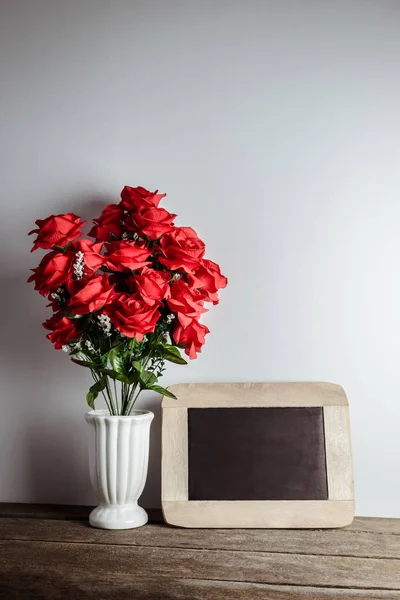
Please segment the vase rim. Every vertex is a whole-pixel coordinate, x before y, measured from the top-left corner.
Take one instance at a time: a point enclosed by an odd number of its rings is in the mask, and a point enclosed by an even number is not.
[[[100,419],[104,418],[116,420],[114,419],[148,420],[149,416],[153,417],[155,415],[152,411],[141,409],[133,409],[130,415],[111,415],[107,409],[94,409],[96,410],[91,410],[85,413],[85,418],[96,418]]]

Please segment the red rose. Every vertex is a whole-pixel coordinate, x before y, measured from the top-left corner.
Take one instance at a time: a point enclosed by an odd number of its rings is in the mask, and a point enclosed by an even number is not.
[[[87,221],[81,222],[80,218],[72,213],[68,213],[63,215],[52,215],[44,220],[37,220],[36,224],[38,228],[31,231],[29,235],[36,233],[38,234],[33,246],[31,252],[39,248],[46,249],[50,249],[56,246],[64,247],[67,243],[75,240],[82,235],[81,227],[85,225]]]
[[[99,274],[87,279],[77,280],[72,283],[69,290],[72,296],[68,307],[76,314],[83,315],[95,311],[108,304],[112,299],[114,295],[114,289],[110,282],[107,274]]]
[[[217,293],[219,289],[225,288],[228,282],[227,278],[221,274],[220,267],[212,261],[205,259],[203,259],[200,266],[195,270],[193,274],[188,274],[188,279],[191,286],[200,289],[206,301],[214,302],[212,303],[217,305],[219,301]]]
[[[53,251],[44,256],[38,267],[32,270],[34,274],[28,279],[28,282],[35,282],[35,288],[41,295],[45,296],[50,292],[56,290],[59,286],[73,281],[73,276],[79,273],[86,274],[96,270],[107,260],[100,253],[102,247],[102,243],[96,244],[88,240],[81,240],[70,245],[65,253]],[[80,257],[78,252],[82,252]]]
[[[168,233],[161,239],[161,247],[162,255],[159,259],[160,263],[164,264],[168,269],[173,270],[182,269],[189,273],[199,267],[205,252],[205,245],[198,237],[195,231],[189,227],[179,227]]]
[[[32,269],[33,273],[28,280],[28,282],[35,282],[35,288],[42,296],[46,296],[49,292],[54,291],[61,285],[67,282],[69,278],[69,271],[71,263],[70,257],[66,256],[65,254],[53,251],[45,255],[37,268]]]
[[[111,234],[117,238],[120,238],[124,230],[123,222],[124,216],[124,210],[120,205],[110,204],[105,207],[98,219],[93,220],[94,225],[90,231],[88,236],[94,237],[98,241],[111,241]]]
[[[71,262],[75,264],[80,261],[78,253],[82,253],[81,261],[84,266],[84,270],[92,272],[95,271],[104,264],[107,260],[101,253],[103,246],[103,242],[95,243],[87,239],[83,239],[71,244],[65,254],[71,257]]]
[[[56,313],[51,318],[46,321],[43,325],[47,330],[52,331],[46,337],[55,345],[55,349],[61,349],[63,346],[79,339],[80,334],[77,328],[77,320],[72,320],[66,317],[62,317],[60,313]]]
[[[111,271],[118,271],[137,270],[151,263],[146,260],[151,253],[143,243],[136,243],[132,241],[121,241],[107,244],[106,265]]]
[[[138,293],[144,302],[150,306],[153,306],[155,302],[161,302],[161,300],[168,297],[170,293],[170,285],[169,287],[170,275],[166,272],[160,271],[145,267],[140,272],[140,274],[132,276],[128,279],[128,283],[133,291]]]
[[[135,337],[138,341],[142,340],[144,334],[154,331],[158,320],[160,316],[158,309],[160,305],[159,303],[150,306],[140,298],[138,294],[133,295],[122,293],[115,298],[112,304],[106,307],[104,311],[109,316],[112,323],[116,329],[126,336],[131,338]]]
[[[158,194],[157,191],[151,192],[140,186],[133,188],[134,187],[125,186],[121,193],[121,204],[127,211],[135,213],[150,208],[157,208],[162,198],[166,196],[166,194]]]
[[[202,313],[208,312],[204,307],[204,299],[202,294],[198,290],[189,288],[191,287],[181,279],[179,279],[172,284],[170,291],[170,296],[167,300],[167,303],[172,312],[176,314],[180,323],[184,327],[188,327],[193,319],[198,319]]]
[[[210,332],[206,326],[201,324],[196,321],[192,321],[191,324],[184,328],[180,323],[173,332],[173,338],[176,344],[185,347],[185,352],[191,359],[195,359],[197,357],[196,353],[201,352],[202,347],[205,342],[205,335]]]
[[[137,214],[132,215],[126,222],[127,229],[135,231],[142,237],[146,236],[152,240],[158,239],[164,234],[173,230],[173,221],[177,215],[170,213],[164,209],[160,208],[148,208]]]

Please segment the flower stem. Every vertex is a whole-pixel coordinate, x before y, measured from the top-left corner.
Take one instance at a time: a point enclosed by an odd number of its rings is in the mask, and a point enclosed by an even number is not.
[[[107,408],[110,414],[112,414],[111,408],[107,399],[106,394],[105,396],[104,391],[101,392],[103,396],[107,406]]]
[[[114,386],[115,400],[117,412],[116,414],[119,414],[118,399],[117,388],[116,384],[116,380],[114,378],[113,382]]]
[[[138,384],[134,383],[131,387],[129,386],[125,386],[125,392],[123,406],[121,413],[122,415],[127,416],[128,414],[127,410],[129,403],[131,397],[135,390]]]
[[[133,397],[137,386],[133,386],[129,396],[125,414],[129,416],[134,405],[138,397],[142,390],[142,389],[139,385],[139,389],[135,397]]]
[[[109,383],[108,376],[106,376],[106,388],[112,410],[113,411],[109,413],[112,415],[117,415],[118,413],[115,407],[112,394],[111,388]]]
[[[125,409],[127,401],[128,391],[129,389],[126,383],[122,383],[121,386],[122,397],[121,404],[121,415],[125,415]]]

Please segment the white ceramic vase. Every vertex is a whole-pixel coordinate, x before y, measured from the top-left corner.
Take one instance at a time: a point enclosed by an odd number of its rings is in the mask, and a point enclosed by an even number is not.
[[[147,477],[149,449],[150,426],[155,414],[149,411],[139,410],[133,410],[130,416],[112,416],[105,410],[92,410],[85,414],[85,418],[90,427],[89,456],[91,481],[100,503],[91,513],[89,519],[91,525],[98,528],[109,529],[129,529],[144,525],[148,519],[146,511],[137,504],[138,500],[142,493]]]

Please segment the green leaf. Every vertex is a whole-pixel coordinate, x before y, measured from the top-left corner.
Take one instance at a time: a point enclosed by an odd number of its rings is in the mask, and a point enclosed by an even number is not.
[[[104,377],[103,376],[100,380],[95,383],[90,387],[90,391],[93,393],[99,394],[106,386],[106,378]]]
[[[144,369],[142,363],[139,361],[133,361],[132,363],[133,367],[139,371],[139,373],[143,373]]]
[[[86,396],[86,401],[89,406],[93,409],[94,409],[94,403],[98,395],[106,386],[106,378],[104,377],[97,382],[92,385],[89,389],[89,391]]]
[[[175,395],[166,389],[161,386],[157,385],[153,385],[151,388],[147,388],[162,395],[173,399],[177,399]]]
[[[137,372],[133,372],[128,375],[120,374],[116,374],[116,379],[122,382],[126,383],[130,385],[135,382],[139,380],[139,378],[140,374]]]
[[[60,252],[63,252],[71,246],[71,242],[67,242],[67,244],[65,246],[55,245],[55,249]]]
[[[123,343],[122,344],[120,339],[116,339],[111,342],[112,349],[113,348],[122,348],[126,345]]]
[[[143,371],[140,375],[140,381],[144,389],[152,389],[153,383],[154,385],[157,380],[157,378],[152,372],[148,371]]]
[[[140,375],[137,371],[133,371],[135,372],[130,373],[128,377],[128,383],[131,384],[136,382],[139,381]]]
[[[98,364],[94,363],[90,361],[80,360],[71,357],[71,361],[79,365],[84,367],[89,368],[95,372],[100,374],[107,375],[112,379],[118,379],[118,374],[113,370],[103,367]]]
[[[67,310],[65,314],[69,319],[80,319],[84,320],[86,317],[86,315],[76,314],[70,310]]]
[[[164,349],[173,353],[179,352],[176,346],[167,343],[163,343],[162,345]]]
[[[121,374],[123,375],[125,374],[124,365],[124,361],[123,357],[120,351],[116,348],[112,348],[114,349],[111,349],[108,355],[109,360],[111,365],[113,369],[117,374]]]
[[[114,371],[110,369],[96,366],[97,373],[98,372],[105,374],[103,375],[108,375],[112,380],[117,379],[117,373]]]
[[[130,385],[139,379],[140,374],[136,371],[126,375],[122,373],[118,373],[111,369],[95,366],[94,369],[96,372],[101,373],[108,376],[113,380],[117,380],[126,383]]]
[[[98,369],[98,365],[90,361],[81,360],[73,358],[71,358],[71,361],[81,366],[86,367],[91,369],[96,370]]]
[[[170,362],[177,364],[184,365],[188,364],[186,360],[182,357],[178,349],[174,347],[170,347],[175,351],[167,350],[164,352],[163,357],[164,358]]]
[[[187,364],[187,360],[183,359],[177,347],[168,343],[158,344],[157,349],[161,357],[165,358],[164,359],[177,364],[183,364],[181,365]]]
[[[95,409],[95,404],[94,404],[97,397],[98,396],[89,391],[86,396],[86,401],[89,406],[91,409]]]

